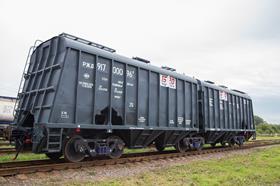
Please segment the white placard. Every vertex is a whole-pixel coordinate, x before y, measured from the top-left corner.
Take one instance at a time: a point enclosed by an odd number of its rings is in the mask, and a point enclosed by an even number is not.
[[[176,78],[172,77],[173,76],[163,75],[161,73],[160,78],[160,85],[164,87],[168,87],[174,89],[176,89]]]
[[[219,94],[220,100],[228,101],[226,100],[228,100],[227,97],[227,93],[223,91],[220,91]]]

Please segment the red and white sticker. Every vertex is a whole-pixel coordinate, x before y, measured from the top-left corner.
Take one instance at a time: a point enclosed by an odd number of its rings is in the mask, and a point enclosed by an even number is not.
[[[164,75],[160,75],[160,85],[164,87],[168,87],[174,89],[176,89],[176,78],[172,77],[173,76]]]

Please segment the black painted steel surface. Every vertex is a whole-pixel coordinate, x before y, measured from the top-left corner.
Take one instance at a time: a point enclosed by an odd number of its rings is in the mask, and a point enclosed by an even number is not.
[[[171,68],[160,68],[152,65],[142,58],[132,59],[116,54],[114,49],[67,34],[62,34],[39,45],[31,56],[30,63],[25,78],[23,89],[19,96],[19,103],[16,111],[15,122],[17,126],[28,129],[32,138],[32,144],[33,152],[60,152],[63,147],[65,137],[70,136],[71,130],[82,131],[83,136],[90,138],[106,139],[111,134],[121,137],[127,146],[133,148],[144,147],[154,143],[159,147],[172,146],[186,138],[204,138],[206,143],[228,142],[236,136],[244,136],[248,140],[255,132],[255,127],[253,123],[253,112],[252,101],[248,95],[239,91],[230,90],[225,87],[221,87],[180,74]],[[22,136],[17,130],[14,135]]]

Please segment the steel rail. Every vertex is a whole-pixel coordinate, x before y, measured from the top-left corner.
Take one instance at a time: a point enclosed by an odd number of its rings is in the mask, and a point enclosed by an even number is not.
[[[240,147],[235,146],[233,147],[223,147],[207,148],[203,150],[199,151],[190,151],[183,153],[178,153],[174,151],[163,151],[162,153],[158,152],[150,152],[140,153],[124,154],[121,158],[117,159],[98,158],[93,161],[89,161],[87,160],[82,162],[76,163],[72,163],[66,162],[62,159],[58,162],[54,162],[50,160],[43,160],[27,161],[4,163],[0,163],[0,176],[11,176],[19,174],[26,174],[38,172],[47,172],[55,170],[74,169],[85,167],[89,167],[120,164],[131,163],[145,161],[149,161],[163,159],[175,158],[188,156],[192,156],[204,154],[209,154],[227,151],[241,150],[246,149],[264,146],[280,144],[280,140],[272,140],[270,141],[257,141],[254,143],[250,143]]]

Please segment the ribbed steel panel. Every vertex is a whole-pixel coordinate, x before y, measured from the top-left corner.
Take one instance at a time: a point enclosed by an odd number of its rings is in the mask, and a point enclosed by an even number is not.
[[[108,129],[125,128],[129,129],[133,127],[141,129],[143,128],[152,129],[163,129],[167,127],[179,130],[194,130],[198,131],[198,104],[197,97],[198,87],[197,80],[189,77],[125,57],[61,36],[59,36],[41,44],[32,55],[30,64],[19,106],[20,113],[18,119],[18,123],[28,111],[34,115],[35,125],[40,124],[52,125],[56,127],[66,127],[71,126],[75,129],[78,125],[82,128],[101,128]],[[169,85],[165,85],[163,81],[169,81]]]

